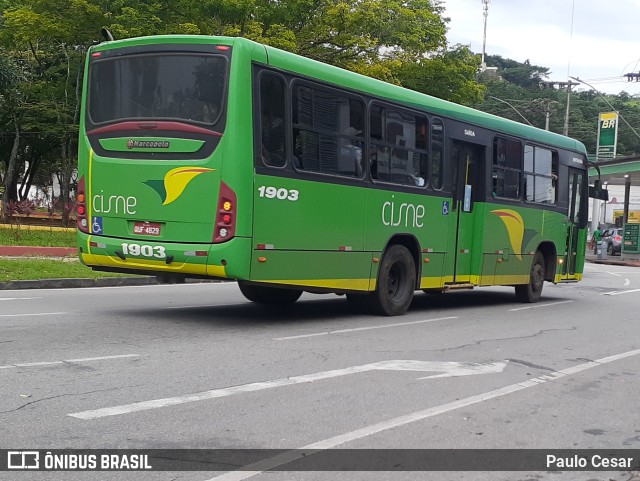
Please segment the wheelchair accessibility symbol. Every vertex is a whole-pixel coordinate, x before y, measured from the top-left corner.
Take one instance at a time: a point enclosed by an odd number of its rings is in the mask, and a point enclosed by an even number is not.
[[[448,215],[449,213],[449,201],[443,201],[442,206],[442,215]]]
[[[92,234],[102,234],[103,232],[103,218],[101,217],[93,217],[92,219],[92,223],[91,230]]]

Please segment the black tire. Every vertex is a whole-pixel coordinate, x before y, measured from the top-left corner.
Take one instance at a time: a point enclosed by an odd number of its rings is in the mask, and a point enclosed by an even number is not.
[[[416,269],[413,257],[407,248],[401,245],[393,245],[385,252],[380,265],[376,288],[371,297],[373,309],[380,314],[390,316],[396,316],[404,314],[411,304],[416,286]]]
[[[608,256],[612,256],[614,255],[613,246],[610,242],[607,247],[607,254]]]
[[[301,290],[294,289],[278,288],[265,286],[261,286],[248,284],[242,281],[238,281],[238,285],[242,293],[248,300],[261,304],[275,306],[283,306],[292,304],[296,302],[302,294]]]
[[[518,301],[526,303],[537,303],[540,299],[544,283],[545,273],[545,263],[544,258],[541,252],[537,251],[534,255],[530,271],[529,282],[526,284],[515,286],[516,297]]]

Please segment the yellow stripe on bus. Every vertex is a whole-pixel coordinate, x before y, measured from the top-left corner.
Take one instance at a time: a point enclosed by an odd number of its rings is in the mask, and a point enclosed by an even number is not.
[[[160,272],[165,272],[189,274],[201,275],[226,278],[225,267],[220,265],[193,264],[188,262],[167,264],[163,261],[155,260],[127,258],[126,262],[108,255],[92,254],[81,254],[83,262],[94,266],[113,267],[135,269],[149,269]]]
[[[352,290],[369,291],[370,279],[306,279],[284,280],[277,279],[279,280],[255,280],[259,282],[278,284],[283,284],[295,286],[324,288],[331,289],[339,289]]]

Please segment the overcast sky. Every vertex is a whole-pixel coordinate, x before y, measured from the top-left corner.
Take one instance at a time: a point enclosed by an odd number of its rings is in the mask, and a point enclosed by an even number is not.
[[[585,80],[602,92],[617,93],[623,90],[631,94],[640,94],[640,82],[627,82],[624,73],[640,71],[640,0],[491,0],[489,6],[486,51],[488,55],[499,55],[522,62],[528,59],[531,64],[549,68],[551,72],[550,80],[567,81],[569,75]],[[446,9],[445,16],[450,18],[447,38],[450,45],[458,43],[469,45],[474,52],[481,53],[483,36],[483,0],[442,0]]]

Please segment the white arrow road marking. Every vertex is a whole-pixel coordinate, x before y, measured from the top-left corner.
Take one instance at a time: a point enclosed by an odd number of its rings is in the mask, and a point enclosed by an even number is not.
[[[619,291],[615,291],[603,293],[600,295],[608,295],[613,296],[618,295],[631,293],[640,292],[640,289],[632,289],[634,290]]]
[[[431,379],[449,377],[455,377],[479,374],[485,374],[498,373],[502,372],[507,365],[508,360],[503,362],[498,362],[490,364],[464,363],[460,363],[456,362],[446,363],[451,365],[449,370],[441,374],[418,378],[419,380],[426,379]]]
[[[625,279],[624,287],[628,287],[629,286],[631,282],[630,283],[630,279],[626,278],[628,279]]]
[[[640,349],[599,359],[524,381],[483,393],[411,413],[390,419],[330,438],[319,441],[265,460],[243,467],[243,471],[231,471],[206,481],[242,481],[266,471],[319,451],[333,448],[375,434],[450,412],[462,408],[507,395],[566,377],[606,364],[622,359],[640,355]]]
[[[358,373],[378,370],[399,371],[442,372],[444,374],[436,377],[458,376],[501,372],[508,363],[504,362],[486,365],[470,363],[420,361],[408,360],[391,360],[386,361],[292,377],[253,383],[201,392],[188,395],[158,399],[105,408],[74,413],[70,413],[69,416],[86,420],[118,415],[205,400],[220,398],[243,393],[252,392],[333,378]]]

